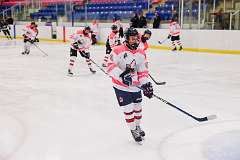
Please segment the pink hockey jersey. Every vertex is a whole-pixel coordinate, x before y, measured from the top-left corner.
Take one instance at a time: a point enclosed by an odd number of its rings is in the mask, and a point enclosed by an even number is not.
[[[23,33],[25,37],[26,38],[32,40],[34,40],[38,34],[38,29],[36,28],[31,28],[31,25],[29,25],[25,26],[25,28],[23,30],[24,33]]]
[[[171,22],[169,25],[170,35],[173,36],[179,36],[180,34],[180,25],[176,22]]]
[[[111,32],[108,37],[109,39],[109,44],[112,49],[114,47],[117,46],[122,43],[122,40],[119,34],[119,32],[117,33]]]
[[[91,45],[91,39],[89,34],[85,35],[84,33],[83,35],[83,30],[78,30],[76,34],[73,34],[69,37],[72,39],[71,48],[75,49],[74,46],[74,44],[77,44],[79,49],[78,50],[82,51],[86,51],[88,52]]]
[[[148,51],[149,45],[147,41],[146,42],[142,42],[141,38],[142,36],[143,35],[139,34],[139,41],[140,39],[139,47],[137,48],[144,50],[146,53],[147,49]]]
[[[134,50],[129,50],[124,44],[119,46],[114,47],[112,53],[111,51],[110,57],[108,61],[108,65],[107,70],[108,74],[112,77],[113,86],[118,89],[125,91],[132,92],[137,92],[141,90],[136,86],[140,86],[148,82],[149,82],[148,75],[148,68],[146,59],[146,55],[144,51],[145,50],[140,49]],[[122,72],[125,71],[127,65],[131,66],[131,68],[134,68],[134,72],[131,73],[132,79],[133,84],[130,86],[125,85],[122,81],[122,77],[119,77]]]

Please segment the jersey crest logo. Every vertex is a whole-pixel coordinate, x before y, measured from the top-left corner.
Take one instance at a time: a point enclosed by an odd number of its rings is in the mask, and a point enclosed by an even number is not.
[[[123,103],[121,102],[123,102],[123,98],[121,97],[119,97],[119,102]]]

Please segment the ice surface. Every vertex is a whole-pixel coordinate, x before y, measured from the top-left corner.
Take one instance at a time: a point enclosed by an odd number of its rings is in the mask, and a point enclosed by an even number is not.
[[[193,160],[221,160],[220,155],[228,160],[235,160],[240,157],[237,151],[239,147],[240,93],[240,55],[228,55],[181,52],[174,53],[169,51],[150,50],[148,56],[151,75],[157,80],[168,82],[163,86],[154,86],[154,93],[196,116],[202,117],[213,114],[217,115],[218,119],[201,124],[156,99],[149,100],[144,98],[143,107],[143,127],[146,132],[146,140],[142,146],[135,144],[125,123],[121,110],[118,106],[111,84],[111,80],[98,69],[95,75],[90,73],[84,60],[80,56],[74,69],[75,77],[68,77],[67,72],[69,53],[69,44],[53,43],[42,43],[38,45],[50,56],[42,57],[41,52],[33,46],[29,56],[21,55],[22,47],[21,41],[9,42],[1,39],[0,46],[0,160],[73,160],[77,159],[92,160],[96,159],[107,160]],[[105,51],[104,46],[94,46],[91,50],[91,56],[98,64],[102,63]],[[232,153],[232,157],[227,153]]]

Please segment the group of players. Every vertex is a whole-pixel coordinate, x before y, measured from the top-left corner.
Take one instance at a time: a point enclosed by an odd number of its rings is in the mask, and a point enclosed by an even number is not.
[[[113,88],[119,105],[123,111],[127,125],[129,126],[132,136],[137,143],[141,144],[145,136],[145,132],[141,129],[142,109],[142,94],[149,98],[153,98],[153,89],[152,84],[149,78],[148,63],[146,52],[149,46],[147,41],[151,38],[152,32],[147,28],[142,34],[138,32],[138,30],[134,28],[128,28],[124,30],[121,24],[116,22],[111,25],[111,31],[108,36],[106,43],[106,53],[103,59],[102,68],[103,66],[107,73],[112,78]],[[70,57],[68,69],[68,76],[74,76],[73,69],[78,53],[85,59],[91,73],[96,73],[92,66],[92,62],[89,49],[92,44],[91,35],[91,28],[87,26],[79,30],[71,36],[72,42],[70,45]],[[38,31],[36,23],[33,22],[24,28],[24,52],[21,54],[29,54],[31,45],[40,40],[37,39]],[[180,33],[178,24],[175,22],[171,22],[170,27],[170,33],[168,37],[173,41],[174,50],[176,50],[176,41],[180,51],[182,48],[180,41]]]
[[[114,23],[111,27],[111,31],[108,36],[106,44],[106,54],[103,61],[102,67],[106,67],[106,71],[108,75],[112,78],[113,87],[116,95],[117,100],[122,109],[125,116],[125,119],[129,127],[133,137],[136,142],[141,143],[146,133],[141,129],[140,124],[142,116],[142,90],[145,97],[152,98],[153,94],[153,90],[152,85],[148,77],[148,72],[147,57],[145,52],[148,48],[148,41],[151,36],[151,31],[147,29],[141,34],[134,28],[127,28],[124,33],[122,26],[120,24]],[[96,71],[92,69],[89,48],[91,44],[91,40],[90,36],[91,28],[87,26],[82,30],[77,31],[77,33],[72,36],[73,42],[71,44],[70,55],[70,59],[68,71],[68,75],[72,76],[73,74],[72,70],[76,60],[78,53],[85,58],[89,68],[92,73],[95,73]]]

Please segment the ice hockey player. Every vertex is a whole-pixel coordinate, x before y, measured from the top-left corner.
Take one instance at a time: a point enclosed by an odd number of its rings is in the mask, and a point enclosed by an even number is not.
[[[23,35],[24,43],[24,51],[21,53],[24,55],[26,54],[27,56],[30,52],[30,49],[31,45],[35,43],[35,42],[39,42],[39,39],[37,37],[38,33],[37,24],[34,22],[30,22],[32,23],[28,25],[22,30],[24,31]]]
[[[105,67],[107,67],[107,63],[109,56],[111,52],[114,47],[122,44],[122,39],[119,33],[119,29],[117,25],[115,24],[114,23],[111,27],[111,31],[107,39],[106,44],[106,52],[102,66]]]
[[[142,117],[142,97],[141,88],[145,97],[152,98],[153,96],[153,88],[151,83],[148,77],[148,69],[146,63],[146,55],[143,49],[137,49],[140,41],[138,31],[134,28],[128,28],[124,34],[125,38],[125,42],[121,45],[114,47],[111,53],[109,58],[107,70],[108,74],[112,77],[113,86],[118,102],[124,113],[126,121],[129,127],[133,137],[136,142],[141,143],[146,133],[141,129],[140,124]]]
[[[91,72],[93,73],[97,72],[92,68],[92,66],[90,58],[90,54],[89,49],[91,45],[91,37],[90,35],[91,29],[89,26],[85,26],[83,30],[78,30],[76,34],[72,35],[73,42],[71,43],[70,52],[70,59],[68,71],[68,75],[70,76],[74,75],[73,74],[72,70],[76,60],[78,52],[79,52],[81,56],[85,58],[86,61]]]
[[[98,21],[97,20],[93,20],[93,21],[90,28],[91,28],[91,32],[92,30],[91,35],[92,45],[95,45],[97,42],[97,38],[99,30],[98,23]]]
[[[113,20],[113,25],[117,25],[117,26],[119,29],[119,35],[122,39],[124,37],[123,28],[123,26],[119,17],[115,17]]]
[[[0,31],[3,31],[4,35],[9,39],[12,39],[11,35],[9,30],[11,29],[7,22],[3,20],[1,20],[0,23]]]
[[[148,29],[146,29],[143,34],[144,35],[140,35],[140,41],[139,48],[143,49],[145,52],[146,52],[149,47],[149,45],[147,41],[150,39],[152,34],[150,30]]]
[[[179,47],[179,50],[182,50],[183,49],[180,39],[180,26],[177,21],[177,18],[175,17],[173,17],[170,22],[169,26],[169,30],[170,32],[168,36],[168,39],[172,38],[171,39],[172,44],[173,48],[172,51],[176,51],[177,49],[176,43]]]

